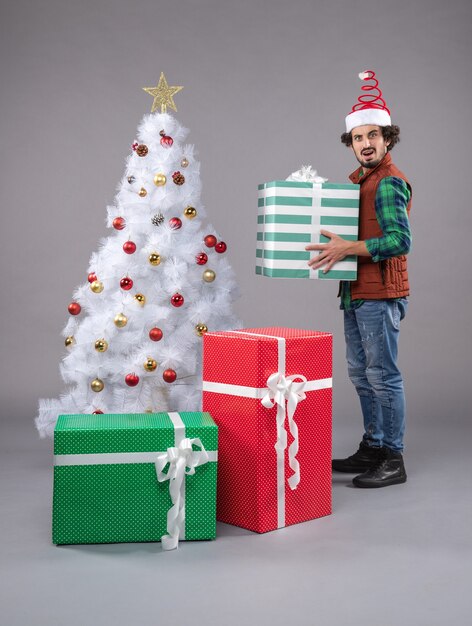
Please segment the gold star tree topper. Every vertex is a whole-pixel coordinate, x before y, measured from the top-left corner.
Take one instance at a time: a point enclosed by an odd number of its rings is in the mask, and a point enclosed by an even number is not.
[[[161,113],[166,113],[168,106],[175,111],[177,111],[173,98],[174,95],[184,88],[181,86],[169,86],[163,72],[161,72],[159,82],[156,87],[146,87],[142,89],[154,97],[151,112],[153,113],[158,110],[159,106],[161,107]]]

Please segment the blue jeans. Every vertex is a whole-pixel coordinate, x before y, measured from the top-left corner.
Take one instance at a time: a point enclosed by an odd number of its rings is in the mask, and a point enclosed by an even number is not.
[[[403,449],[403,438],[405,427],[405,401],[402,377],[397,365],[398,347],[400,324],[406,313],[408,302],[406,297],[396,301],[390,300],[367,300],[356,309],[344,311],[344,326],[349,377],[355,387],[360,399],[365,431],[363,438],[364,443],[371,446],[384,446],[400,453]]]

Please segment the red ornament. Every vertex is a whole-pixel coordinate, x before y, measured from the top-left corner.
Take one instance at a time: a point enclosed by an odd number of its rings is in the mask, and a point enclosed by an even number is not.
[[[92,283],[97,280],[97,277],[95,273],[93,272],[92,272],[88,274],[88,282],[91,283]]]
[[[123,278],[122,278],[120,282],[120,286],[122,289],[127,291],[131,289],[133,285],[133,283],[132,279],[127,276]]]
[[[215,246],[217,242],[217,238],[213,235],[207,235],[206,237],[205,235],[204,241],[205,245],[210,248]]]
[[[68,310],[71,315],[76,315],[80,314],[81,310],[81,305],[77,302],[71,302],[68,307]]]
[[[207,263],[208,259],[208,257],[206,253],[202,252],[196,256],[196,263],[199,265],[203,265]]]
[[[135,243],[131,241],[128,241],[123,244],[123,249],[125,253],[129,254],[133,254],[136,250],[136,245]]]
[[[94,413],[91,413],[95,415],[98,414],[103,414],[103,411],[102,411],[98,409],[92,412]]]
[[[131,387],[135,387],[139,382],[139,377],[134,373],[130,373],[126,375],[125,380],[126,384]]]
[[[167,148],[172,146],[173,144],[173,140],[171,136],[166,135],[164,130],[161,130],[159,134],[160,134],[161,138],[160,142],[162,146]]]
[[[169,225],[171,229],[176,230],[180,229],[182,226],[182,221],[181,219],[177,217],[172,217],[174,218],[169,219]]]
[[[121,217],[116,217],[113,221],[113,227],[117,230],[123,230],[125,227],[125,219]]]
[[[176,380],[177,376],[176,372],[172,369],[166,369],[163,373],[163,377],[164,381],[168,383],[172,383]]]
[[[134,150],[135,152],[139,144],[137,143],[139,142],[134,142],[132,145],[133,152]]]
[[[221,241],[215,245],[215,249],[217,253],[223,253],[227,250],[227,246],[225,242]]]
[[[149,336],[152,341],[156,341],[156,342],[161,340],[163,336],[163,331],[159,328],[157,327],[153,327],[149,332]]]
[[[184,298],[181,294],[177,293],[175,293],[171,298],[171,304],[176,307],[179,307],[183,305],[184,303]]]

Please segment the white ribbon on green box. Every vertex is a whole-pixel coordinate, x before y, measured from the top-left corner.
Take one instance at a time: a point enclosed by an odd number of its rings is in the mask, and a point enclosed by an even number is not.
[[[175,446],[168,448],[166,452],[158,455],[156,462],[157,479],[160,483],[169,479],[169,491],[173,505],[167,513],[167,534],[161,538],[162,548],[167,551],[178,547],[179,536],[184,540],[185,526],[185,475],[193,475],[197,466],[202,465],[211,460],[216,460],[216,452],[212,452],[212,459],[210,459],[211,452],[207,452],[199,438],[185,438],[185,426],[178,413],[168,413],[174,425],[175,439]],[[193,451],[193,445],[200,447],[199,451]],[[163,471],[168,464],[168,470]]]
[[[179,539],[185,540],[185,475],[195,475],[195,468],[208,462],[217,462],[217,451],[207,451],[199,438],[186,438],[185,424],[178,412],[169,412],[168,415],[174,427],[174,446],[168,448],[164,451],[88,453],[70,454],[58,454],[54,456],[54,466],[74,466],[149,463],[154,463],[156,467],[157,481],[162,482],[169,479],[169,490],[172,502],[172,506],[167,513],[167,534],[161,538],[163,550],[171,550],[177,548]],[[194,450],[193,446],[197,446],[200,450]],[[168,464],[168,470],[163,471]]]
[[[305,246],[310,243],[324,243],[329,240],[320,235],[320,229],[328,230],[348,240],[358,240],[359,208],[359,185],[285,181],[274,181],[259,185],[257,246],[256,253],[256,273],[267,277],[349,280],[357,280],[357,257],[349,257],[335,264],[331,270],[325,273],[321,270],[312,270],[308,265],[308,261],[314,253],[305,250]]]
[[[285,526],[285,453],[287,446],[287,425],[293,439],[288,451],[290,467],[294,473],[286,480],[291,490],[296,489],[301,479],[300,464],[296,457],[299,447],[298,428],[294,418],[298,403],[306,398],[306,392],[330,388],[332,387],[332,378],[313,380],[308,381],[304,375],[297,375],[286,376],[286,339],[282,337],[261,334],[243,331],[230,331],[235,334],[258,336],[277,340],[278,358],[277,371],[268,376],[266,388],[260,388],[207,381],[203,380],[203,391],[259,399],[265,408],[277,407],[276,421],[277,427],[277,437],[274,446],[276,451],[277,467],[277,524],[279,529]]]

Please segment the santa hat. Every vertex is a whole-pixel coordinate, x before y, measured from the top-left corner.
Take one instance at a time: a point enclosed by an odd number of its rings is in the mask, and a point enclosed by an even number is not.
[[[366,84],[361,87],[362,91],[373,92],[359,96],[358,101],[352,108],[351,112],[345,117],[346,127],[346,132],[349,133],[354,127],[365,125],[370,125],[387,126],[391,124],[390,112],[382,96],[382,92],[378,87],[378,82],[375,77],[375,71],[367,70],[358,74],[359,78],[364,81],[373,81],[374,84]]]

